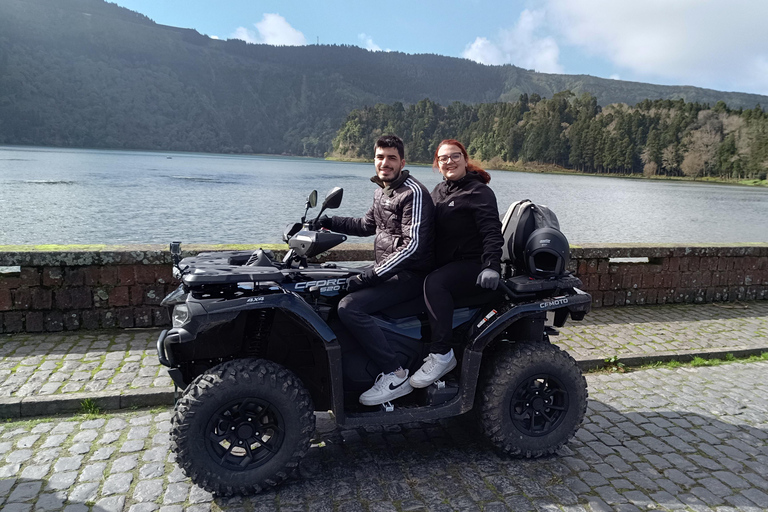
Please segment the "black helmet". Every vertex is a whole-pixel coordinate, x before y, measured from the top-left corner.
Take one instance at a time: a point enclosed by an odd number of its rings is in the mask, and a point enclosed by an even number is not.
[[[549,227],[536,229],[528,238],[525,249],[525,260],[529,276],[547,279],[564,274],[569,263],[570,255],[569,243],[563,233],[557,229]]]

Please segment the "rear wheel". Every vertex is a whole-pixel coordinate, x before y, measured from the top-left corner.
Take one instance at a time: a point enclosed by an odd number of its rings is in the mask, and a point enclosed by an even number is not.
[[[195,484],[216,495],[253,494],[283,481],[297,465],[308,449],[315,425],[315,420],[311,398],[299,379],[291,372],[277,364],[266,360],[248,359],[230,361],[214,367],[198,377],[190,384],[177,404],[172,422],[171,441],[179,465]]]
[[[587,389],[586,382],[575,360],[565,352],[550,343],[526,343],[503,346],[494,354],[480,388],[478,409],[481,429],[491,442],[503,451],[514,456],[533,458],[554,453],[572,437],[580,426],[585,414],[587,402]]]

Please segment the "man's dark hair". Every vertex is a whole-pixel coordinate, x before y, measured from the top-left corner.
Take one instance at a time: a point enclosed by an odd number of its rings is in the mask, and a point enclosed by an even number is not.
[[[397,148],[399,155],[402,161],[404,158],[404,144],[401,138],[395,135],[391,134],[389,135],[385,135],[379,138],[376,142],[374,146],[374,150],[377,148]]]

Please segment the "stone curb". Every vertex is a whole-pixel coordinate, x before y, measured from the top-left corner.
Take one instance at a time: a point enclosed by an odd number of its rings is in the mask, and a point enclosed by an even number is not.
[[[729,354],[738,357],[743,358],[768,352],[768,347],[767,348],[752,348],[716,349],[705,349],[697,351],[661,352],[652,355],[630,356],[624,356],[617,354],[617,362],[623,363],[627,367],[636,367],[657,362],[666,362],[673,361],[688,362],[697,357],[701,357],[707,359],[712,359],[716,358],[723,359]],[[575,358],[582,371],[597,369],[608,366],[606,363],[606,358],[593,358],[587,359]]]
[[[6,397],[0,398],[0,418],[17,418],[39,416],[48,416],[65,413],[73,413],[81,411],[83,399],[91,399],[100,411],[125,409],[137,407],[170,406],[174,405],[174,392],[172,388],[165,389],[138,389],[119,392],[111,391],[106,392],[76,393],[65,395],[51,395],[23,397]]]
[[[0,418],[21,418],[39,416],[50,416],[58,414],[80,412],[83,400],[90,398],[101,411],[158,406],[172,406],[175,401],[175,391],[171,388],[163,389],[139,389],[117,392],[74,393],[66,395],[51,395],[24,397],[0,397]],[[662,352],[651,355],[617,357],[618,361],[629,367],[638,367],[650,363],[676,361],[686,362],[698,357],[709,358],[723,358],[729,354],[738,357],[747,357],[768,352],[768,347],[762,348],[744,348],[670,352]],[[598,369],[606,366],[605,358],[575,358],[582,371]]]

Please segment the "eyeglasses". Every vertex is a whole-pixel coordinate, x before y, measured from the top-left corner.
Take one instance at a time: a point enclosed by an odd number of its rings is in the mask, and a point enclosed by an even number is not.
[[[456,162],[461,159],[462,155],[462,153],[458,152],[457,153],[453,153],[449,155],[440,155],[437,159],[439,163],[443,164],[447,163],[449,159],[453,161],[454,162]]]

